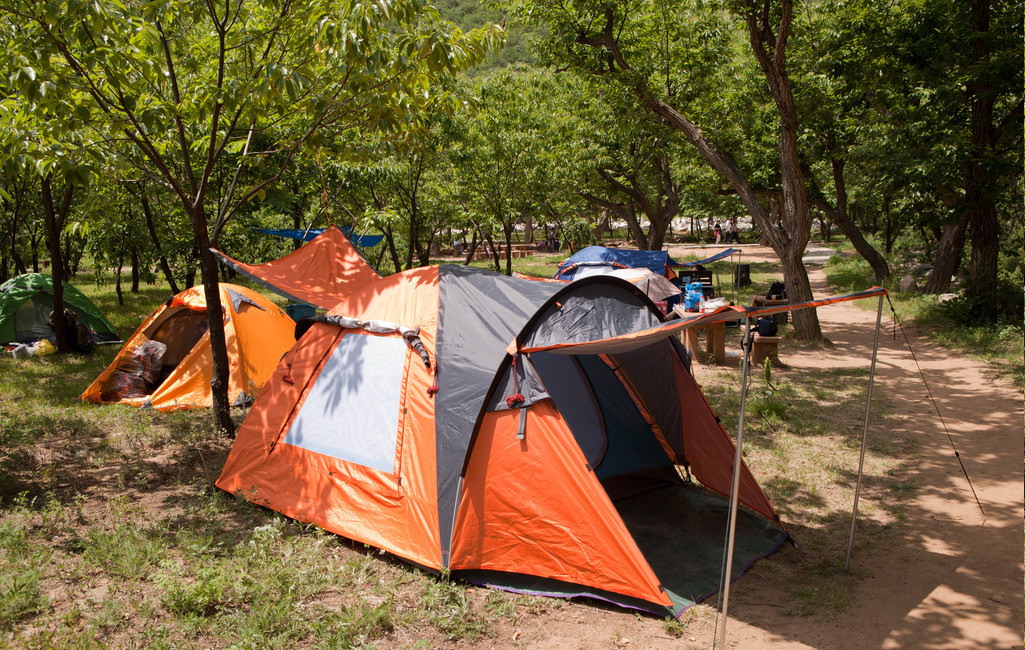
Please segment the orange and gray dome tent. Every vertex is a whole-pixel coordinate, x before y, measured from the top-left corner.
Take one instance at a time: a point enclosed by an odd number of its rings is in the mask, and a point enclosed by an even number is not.
[[[533,282],[455,264],[407,270],[367,285],[317,321],[282,360],[244,422],[216,485],[288,516],[387,551],[414,564],[480,584],[529,593],[569,596],[585,595],[664,615],[676,613],[718,590],[727,509],[735,447],[691,375],[686,351],[673,336],[622,344],[619,338],[665,325],[655,305],[632,283],[599,275],[570,284]],[[788,537],[771,504],[745,464],[741,478],[735,573],[778,548]],[[561,348],[598,340],[612,342],[579,354]]]
[[[332,225],[323,232],[299,248],[276,260],[260,264],[244,264],[215,249],[210,249],[226,266],[264,287],[297,303],[302,303],[328,310],[370,282],[381,278],[340,229]]]
[[[194,286],[169,299],[150,314],[136,330],[111,363],[81,395],[79,399],[100,403],[119,403],[165,411],[192,408],[208,408],[212,406],[211,380],[213,375],[211,345],[208,332],[207,309],[203,286]],[[233,284],[220,283],[220,291],[229,364],[229,402],[236,406],[247,403],[265,383],[282,357],[295,344],[295,323],[277,305],[253,290]]]

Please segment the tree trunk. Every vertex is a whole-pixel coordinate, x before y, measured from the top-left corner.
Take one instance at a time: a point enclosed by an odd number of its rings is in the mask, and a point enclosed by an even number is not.
[[[401,264],[395,243],[393,231],[390,226],[384,226],[382,229],[393,264],[396,273],[402,270]]]
[[[813,297],[806,268],[802,261],[804,248],[789,247],[780,255],[788,301],[792,304],[811,301]],[[821,330],[816,309],[803,309],[792,312],[794,327],[797,332],[818,332],[821,339]]]
[[[625,207],[619,214],[626,221],[631,238],[632,237],[637,248],[641,250],[648,250],[648,239],[646,234],[640,225],[637,215],[636,208],[632,202],[628,202]]]
[[[505,274],[511,276],[512,274],[512,233],[513,227],[509,224],[503,224],[503,228],[505,239],[506,263],[506,267]]]
[[[989,30],[990,0],[971,0],[971,67],[975,75],[966,85],[971,111],[971,155],[964,177],[966,212],[972,249],[968,277],[968,289],[978,298],[979,316],[988,321],[994,321],[998,312],[997,293],[999,238],[999,222],[991,187],[993,182],[990,161],[994,139],[993,110],[998,91],[984,75],[990,55]]]
[[[464,266],[468,266],[473,261],[475,253],[478,247],[478,232],[476,228],[473,231],[471,243],[466,250],[466,257],[463,264]],[[465,237],[463,237],[463,241],[465,241]]]
[[[60,352],[65,352],[69,350],[68,339],[63,315],[64,305],[64,290],[63,286],[64,276],[60,240],[62,222],[69,208],[74,189],[72,184],[68,181],[60,213],[56,211],[53,201],[51,185],[48,177],[43,177],[41,184],[41,196],[47,231],[47,242],[51,260],[51,273],[53,288],[53,320],[56,349]]]
[[[965,242],[965,235],[968,223],[967,219],[962,219],[956,223],[946,226],[941,234],[932,270],[929,275],[924,288],[924,292],[934,294],[945,293],[950,289],[951,278],[955,273],[960,261]]]
[[[385,255],[387,250],[387,246],[380,246],[377,252],[377,255],[373,265],[374,269],[376,270],[380,269]]]
[[[224,312],[220,298],[218,261],[210,249],[208,226],[203,204],[191,206],[189,214],[199,253],[201,271],[207,308],[207,316],[213,364],[211,384],[214,417],[218,430],[228,437],[234,437],[234,426],[231,419],[230,406],[228,399],[229,365],[224,327]]]
[[[130,259],[132,267],[131,282],[131,293],[139,293],[140,277],[140,261],[137,247],[132,244],[130,251]]]
[[[124,301],[122,289],[122,276],[124,261],[124,250],[123,247],[119,253],[117,264],[115,271],[115,288],[119,306],[124,306]]]
[[[810,299],[812,294],[809,280],[800,259],[811,233],[806,191],[801,173],[797,137],[796,111],[786,67],[785,53],[793,18],[793,0],[781,0],[778,28],[774,35],[770,21],[773,15],[768,4],[748,10],[745,14],[752,50],[763,72],[779,116],[779,156],[782,185],[782,227],[778,232],[765,207],[759,200],[753,187],[733,156],[717,148],[704,134],[698,126],[656,95],[641,75],[629,74],[629,83],[643,106],[663,119],[670,128],[680,131],[711,167],[726,178],[783,263],[785,281],[791,300]],[[605,49],[610,55],[609,66],[628,73],[632,70],[620,50],[614,10],[610,7],[605,10],[605,22],[598,37],[580,33],[576,38],[577,43]],[[814,310],[806,310],[794,318],[796,334],[803,339],[820,339],[822,334]]]
[[[143,187],[140,198],[149,234],[155,250],[162,270],[173,294],[176,295],[180,292],[165,254],[156,231],[148,198]]]
[[[499,252],[497,247],[490,232],[483,232],[482,235],[483,236],[491,255],[491,261],[496,272],[501,272],[501,262]]]
[[[860,230],[846,214],[844,210],[833,208],[823,201],[815,200],[816,205],[825,212],[842,233],[848,238],[858,253],[870,264],[877,282],[881,284],[887,280],[890,274],[889,268],[885,258],[866,240]],[[886,223],[889,224],[888,217]]]

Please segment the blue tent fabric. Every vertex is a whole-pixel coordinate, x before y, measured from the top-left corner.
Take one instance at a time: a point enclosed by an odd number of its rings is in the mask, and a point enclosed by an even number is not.
[[[581,250],[563,262],[554,278],[562,280],[574,280],[579,269],[599,265],[607,265],[613,268],[647,268],[657,275],[666,276],[667,266],[678,266],[665,251],[648,251],[615,249],[598,246],[591,246]]]
[[[256,228],[257,231],[268,234],[301,241],[309,241],[326,231],[322,228],[305,230],[291,229],[280,229]],[[383,235],[354,235],[352,227],[347,226],[340,228],[348,239],[354,244],[362,248],[370,248],[379,244],[384,239]]]

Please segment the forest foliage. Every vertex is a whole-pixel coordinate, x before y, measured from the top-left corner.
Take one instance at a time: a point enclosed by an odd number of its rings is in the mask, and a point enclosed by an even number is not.
[[[0,8],[4,29],[0,174],[0,279],[53,264],[70,274],[111,269],[132,288],[154,279],[176,289],[222,274],[206,251],[210,244],[249,262],[279,257],[293,244],[257,234],[257,227],[311,228],[332,223],[386,236],[367,256],[384,273],[427,264],[442,252],[483,246],[492,252],[515,240],[552,241],[572,249],[595,242],[616,225],[640,248],[661,248],[670,237],[707,240],[710,223],[736,217],[781,254],[789,292],[810,292],[799,256],[810,236],[847,238],[870,265],[877,282],[893,282],[914,266],[932,266],[924,290],[959,294],[967,319],[1021,321],[1023,224],[1021,1],[900,0],[883,5],[862,0],[826,0],[796,5],[791,0],[631,1],[453,0],[372,3],[245,0],[225,7],[196,0],[144,3],[11,0]],[[806,322],[798,332],[814,338],[818,323]],[[510,271],[495,255],[495,269]]]

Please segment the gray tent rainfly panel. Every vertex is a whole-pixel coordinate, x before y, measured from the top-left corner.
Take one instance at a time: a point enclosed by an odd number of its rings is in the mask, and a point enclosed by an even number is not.
[[[652,303],[628,282],[599,277],[579,281],[571,286],[576,288],[559,296],[555,301],[544,309],[539,319],[533,324],[523,347],[540,347],[593,340],[656,327],[662,323],[660,316],[653,309]],[[586,282],[600,278],[602,282]]]
[[[666,440],[677,454],[677,460],[685,465],[683,443],[684,426],[679,397],[675,390],[675,382],[666,380],[674,376],[674,357],[679,358],[678,353],[670,340],[662,340],[645,347],[609,356],[610,360],[621,370],[624,377],[660,428]]]
[[[601,464],[608,446],[608,438],[603,414],[591,386],[576,357],[542,352],[531,355],[531,360],[541,376],[545,386],[551,392],[554,404],[566,421],[580,448],[591,467],[596,468]]]
[[[439,268],[440,297],[437,349],[438,378],[435,411],[438,512],[443,566],[448,566],[455,513],[458,502],[458,479],[466,457],[472,431],[495,379],[496,372],[506,355],[505,348],[522,329],[543,303],[567,285],[511,278],[491,271],[457,265],[444,265]]]
[[[551,397],[542,381],[538,375],[538,369],[533,366],[530,359],[523,357],[519,357],[515,366],[515,382],[512,368],[506,369],[492,394],[487,407],[487,411],[498,411],[525,407],[544,399]],[[511,405],[506,401],[507,397],[517,393],[523,395],[525,401]]]

